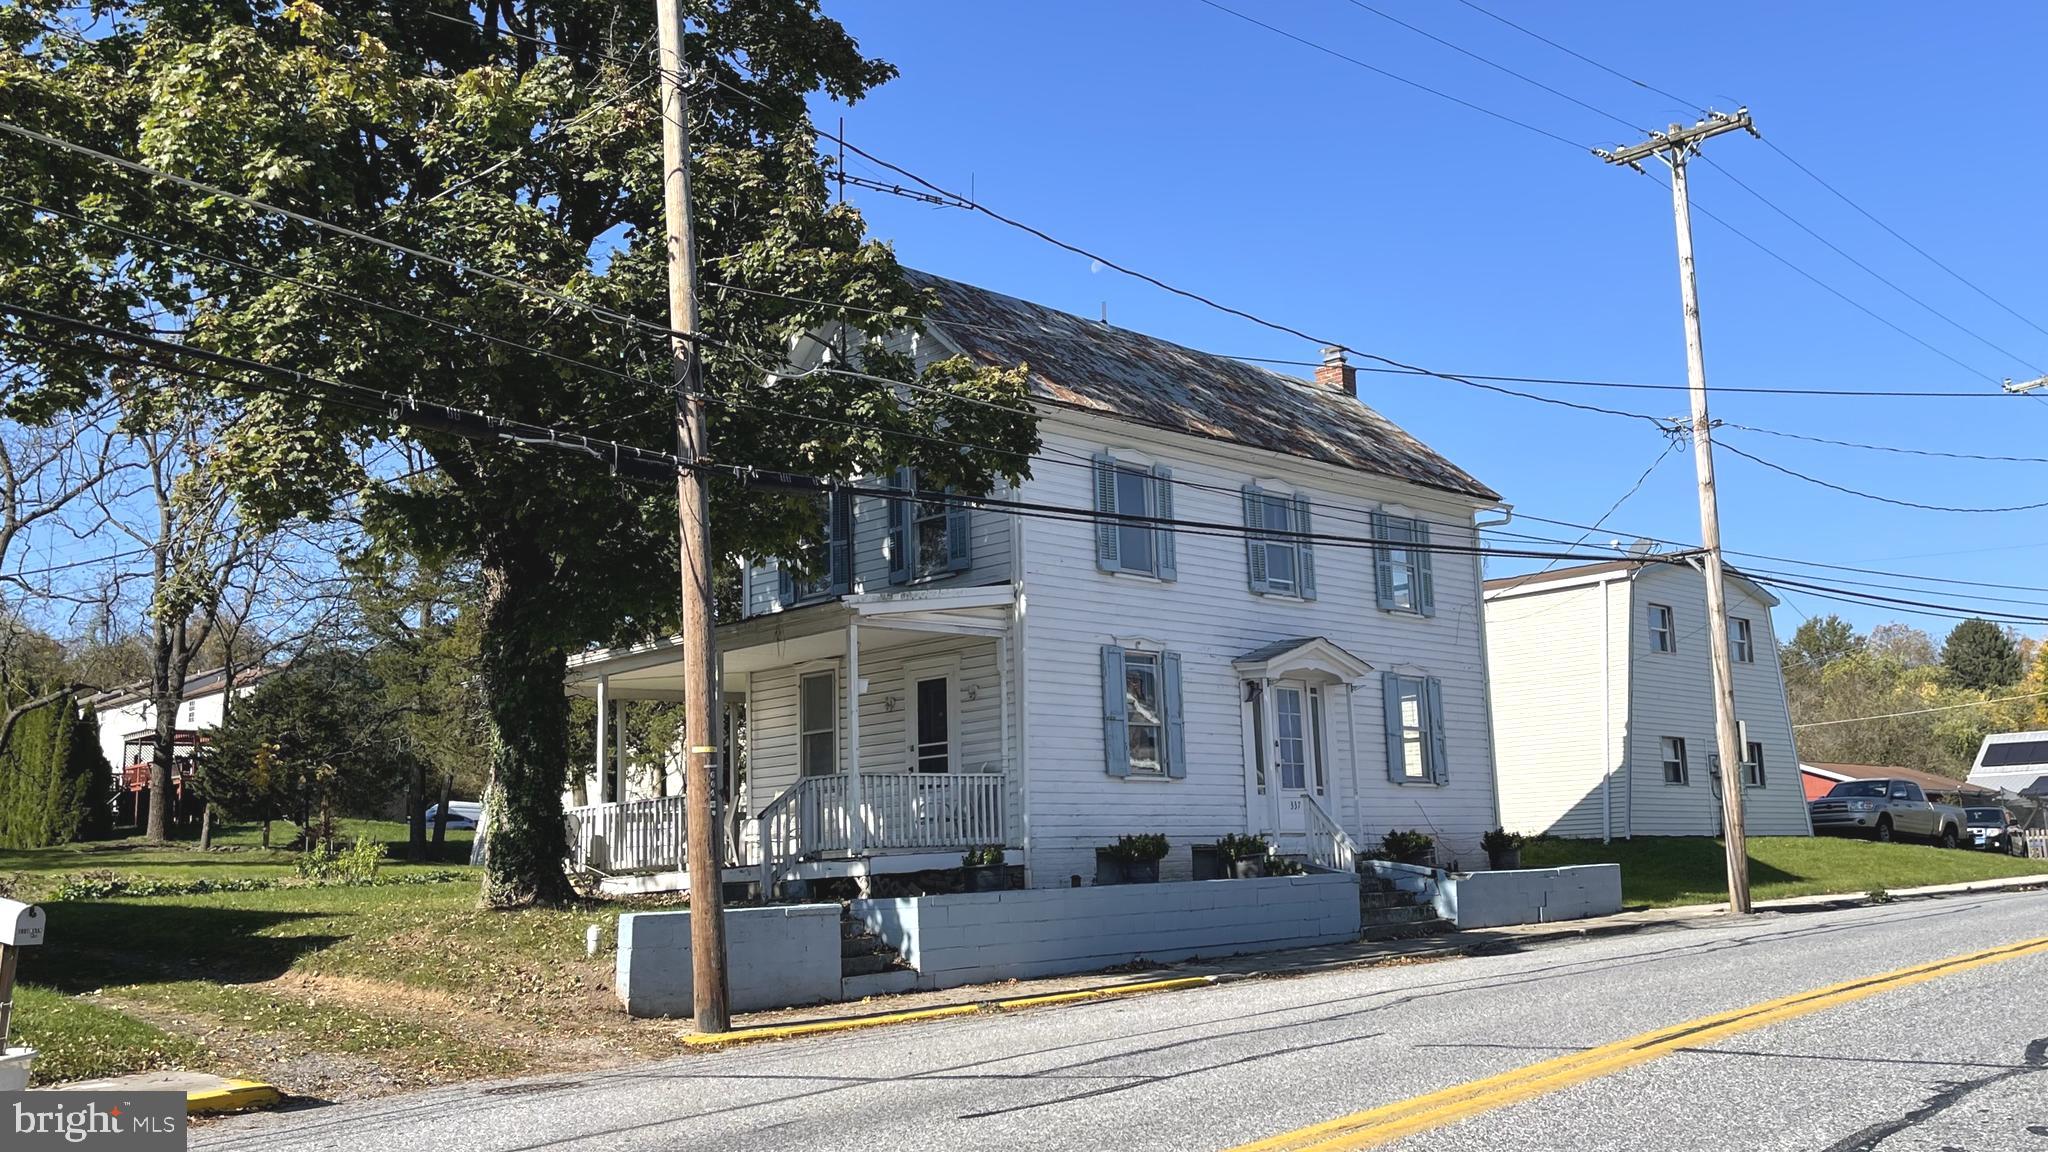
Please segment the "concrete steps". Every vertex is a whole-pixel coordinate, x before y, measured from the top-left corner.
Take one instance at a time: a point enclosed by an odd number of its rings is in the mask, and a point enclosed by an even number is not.
[[[1367,874],[1360,877],[1361,938],[1370,941],[1397,939],[1437,934],[1452,930],[1454,925],[1438,916],[1433,901],[1421,893],[1402,889],[1391,880]]]
[[[915,985],[917,973],[905,966],[897,950],[866,929],[865,925],[842,912],[841,962],[842,988],[848,998],[905,990]],[[908,977],[908,984],[899,988],[903,977]],[[856,992],[856,985],[869,990]]]

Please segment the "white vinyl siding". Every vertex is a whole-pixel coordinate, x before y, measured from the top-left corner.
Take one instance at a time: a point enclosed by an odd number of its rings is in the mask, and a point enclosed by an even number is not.
[[[1528,589],[1490,599],[1485,607],[1495,737],[1503,751],[1499,784],[1502,823],[1515,833],[1597,838],[1608,832],[1622,798],[1605,782],[1619,770],[1623,741],[1606,727],[1610,719],[1617,731],[1626,712],[1628,588],[1590,583],[1549,590]],[[1602,626],[1625,639],[1602,647]],[[1603,675],[1603,657],[1611,666]]]

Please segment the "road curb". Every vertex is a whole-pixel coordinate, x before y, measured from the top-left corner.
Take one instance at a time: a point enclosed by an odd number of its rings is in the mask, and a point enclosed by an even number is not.
[[[842,1019],[738,1029],[723,1033],[688,1033],[679,1037],[686,1048],[715,1049],[740,1044],[854,1031],[909,1023],[1093,1001],[1134,995],[1211,986],[1219,982],[1215,976],[1200,976],[1148,981],[1068,992],[1009,998]]]
[[[219,1088],[188,1091],[186,1094],[187,1115],[224,1114],[273,1107],[282,1100],[282,1092],[273,1085],[258,1080],[226,1080]]]

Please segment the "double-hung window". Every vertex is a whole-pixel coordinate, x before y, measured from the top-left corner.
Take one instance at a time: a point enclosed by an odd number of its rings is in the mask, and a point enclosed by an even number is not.
[[[1689,773],[1685,741],[1682,737],[1661,737],[1660,748],[1664,781],[1668,784],[1684,785],[1688,783]]]
[[[1753,664],[1755,657],[1751,623],[1747,618],[1731,617],[1728,622],[1731,657],[1734,661]]]
[[[1307,496],[1271,491],[1254,484],[1243,489],[1250,591],[1256,594],[1297,596],[1303,599],[1315,599],[1314,557],[1308,535],[1312,532],[1309,502]]]
[[[1675,653],[1676,642],[1674,613],[1672,607],[1651,603],[1647,608],[1650,651],[1660,653]]]
[[[1105,770],[1110,776],[1182,778],[1186,773],[1181,697],[1181,662],[1178,653],[1127,649],[1113,645],[1102,648]]]
[[[851,491],[840,489],[827,494],[819,494],[813,501],[823,531],[820,551],[797,562],[786,560],[781,564],[779,599],[784,606],[799,604],[824,597],[842,595],[850,590],[853,523],[853,505]]]
[[[1765,787],[1766,778],[1763,754],[1763,745],[1759,742],[1747,742],[1745,749],[1746,755],[1743,763],[1744,783],[1750,787]]]
[[[971,509],[962,503],[937,497],[953,491],[948,489],[927,499],[893,498],[889,501],[890,528],[889,549],[891,583],[901,584],[964,571],[971,566]],[[906,491],[923,491],[926,484],[915,469],[903,468],[894,473],[894,487]]]
[[[1445,784],[1449,777],[1441,684],[1437,678],[1388,672],[1383,675],[1383,703],[1389,780],[1403,784]]]
[[[1171,469],[1102,453],[1094,457],[1093,468],[1097,562],[1102,571],[1140,574],[1170,581],[1177,576],[1173,531],[1170,522],[1173,517]]]
[[[799,679],[798,705],[799,753],[801,775],[806,777],[832,774],[837,771],[838,716],[837,711],[837,675],[834,670],[803,674]]]
[[[1433,582],[1428,524],[1422,519],[1375,511],[1372,515],[1377,606],[1383,611],[1412,613],[1427,616],[1434,614]]]

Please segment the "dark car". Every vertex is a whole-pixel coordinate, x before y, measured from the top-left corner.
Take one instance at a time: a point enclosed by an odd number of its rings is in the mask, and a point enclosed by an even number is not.
[[[2000,806],[1973,806],[1965,808],[1966,819],[1965,842],[1979,849],[2017,855],[2024,855],[2024,843],[2009,812]]]

